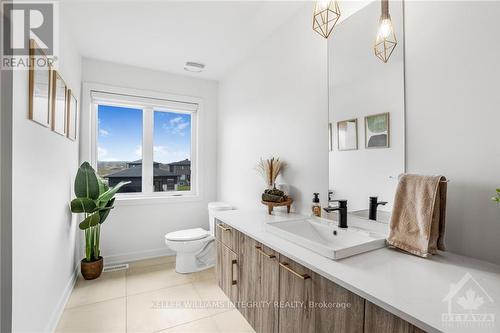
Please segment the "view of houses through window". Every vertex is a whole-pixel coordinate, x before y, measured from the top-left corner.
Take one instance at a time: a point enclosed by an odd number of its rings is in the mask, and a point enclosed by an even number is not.
[[[154,192],[171,191],[190,191],[191,187],[191,163],[190,159],[191,153],[191,115],[155,110],[154,115],[153,144],[153,165],[154,187]]]
[[[144,110],[138,109],[105,105],[98,105],[97,164],[98,173],[111,187],[122,181],[132,182],[121,189],[121,193],[143,192],[143,133],[144,129],[143,118]],[[153,147],[152,176],[153,178],[151,192],[191,191],[191,114],[174,112],[154,109],[153,114],[153,126],[152,141]]]

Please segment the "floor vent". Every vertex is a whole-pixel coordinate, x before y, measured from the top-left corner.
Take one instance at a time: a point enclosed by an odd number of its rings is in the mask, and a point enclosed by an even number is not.
[[[129,264],[116,264],[118,265],[113,265],[104,267],[103,272],[109,272],[123,270],[127,270],[129,268]]]

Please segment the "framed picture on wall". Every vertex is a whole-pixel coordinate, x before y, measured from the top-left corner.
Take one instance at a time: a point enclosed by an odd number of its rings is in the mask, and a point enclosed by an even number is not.
[[[50,126],[51,116],[51,68],[47,57],[34,40],[30,40],[29,59],[29,119],[43,126],[48,127]]]
[[[67,127],[68,121],[67,116],[67,87],[64,81],[60,75],[56,70],[53,70],[52,81],[52,130],[57,133],[66,137],[67,133]]]
[[[365,117],[365,146],[367,149],[378,148],[388,148],[390,140],[390,132],[389,113],[383,113],[379,114],[371,115]]]
[[[338,149],[339,151],[354,150],[358,150],[358,134],[357,119],[346,120],[337,122],[337,133]]]
[[[78,102],[71,89],[68,89],[67,96],[68,94],[67,103],[67,114],[68,112],[67,119],[67,137],[74,141],[77,139],[78,125]]]

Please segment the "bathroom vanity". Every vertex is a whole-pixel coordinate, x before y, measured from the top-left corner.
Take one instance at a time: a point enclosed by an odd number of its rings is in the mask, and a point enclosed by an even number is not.
[[[268,215],[263,212],[236,211],[217,212],[216,236],[217,260],[216,272],[219,286],[257,332],[457,332],[456,327],[446,327],[441,318],[448,310],[447,304],[443,301],[450,289],[450,285],[459,281],[467,273],[471,274],[493,299],[500,299],[500,267],[447,253],[427,259],[423,259],[386,248],[367,252],[336,261],[283,238],[269,231],[269,224],[297,220],[305,217],[296,214]],[[493,302],[484,309],[499,317],[500,307]],[[483,331],[494,331],[498,329],[494,326]]]

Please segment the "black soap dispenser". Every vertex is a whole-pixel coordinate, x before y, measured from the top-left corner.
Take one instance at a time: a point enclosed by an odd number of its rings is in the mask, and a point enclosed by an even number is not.
[[[312,202],[313,202],[312,207],[312,215],[317,217],[321,217],[321,208],[319,196],[319,193],[313,193],[314,196]]]

